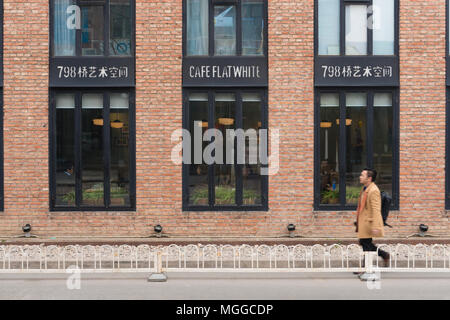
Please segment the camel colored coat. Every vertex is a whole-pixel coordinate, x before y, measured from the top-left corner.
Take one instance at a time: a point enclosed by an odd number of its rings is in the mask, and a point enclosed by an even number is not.
[[[357,221],[357,230],[359,239],[374,238],[384,237],[384,226],[382,217],[381,212],[381,195],[379,189],[375,183],[371,183],[366,189],[365,191],[362,190],[358,200]],[[376,235],[371,231],[374,229],[378,229],[379,231]]]

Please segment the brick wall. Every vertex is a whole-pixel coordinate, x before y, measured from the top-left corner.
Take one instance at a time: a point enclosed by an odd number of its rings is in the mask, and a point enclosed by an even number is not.
[[[154,224],[162,224],[165,232],[173,236],[285,236],[287,223],[295,223],[300,234],[313,237],[354,237],[353,212],[313,212],[313,188],[314,112],[313,63],[314,47],[313,0],[269,0],[269,128],[280,128],[280,169],[277,175],[269,177],[269,212],[182,212],[181,168],[170,161],[172,146],[170,139],[173,130],[181,128],[182,114],[181,66],[182,58],[182,1],[136,0],[136,144],[137,212],[49,212],[48,161],[48,67],[49,17],[47,0],[14,1],[4,0],[4,67],[5,211],[0,214],[0,237],[21,233],[20,226],[31,222],[36,234],[44,236],[143,236],[151,234]],[[400,211],[392,213],[390,222],[396,227],[386,233],[391,237],[415,232],[418,224],[424,222],[430,224],[430,232],[444,234],[450,231],[444,205],[445,114],[445,0],[424,2],[409,0],[400,0],[400,35]]]

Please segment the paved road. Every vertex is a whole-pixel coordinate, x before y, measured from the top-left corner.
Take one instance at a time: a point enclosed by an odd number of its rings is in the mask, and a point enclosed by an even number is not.
[[[67,285],[68,274],[42,274],[38,275],[16,274],[0,274],[0,299],[176,299],[203,299],[234,300],[267,299],[274,300],[281,299],[285,300],[298,299],[450,299],[450,274],[384,273],[379,283],[380,289],[376,288],[377,283],[372,283],[373,287],[369,289],[366,282],[362,282],[351,273],[325,274],[276,274],[272,273],[250,274],[198,274],[184,273],[168,274],[169,280],[163,283],[150,283],[146,281],[148,274],[81,274],[80,289],[68,290]],[[76,280],[72,279],[71,285],[76,287]]]

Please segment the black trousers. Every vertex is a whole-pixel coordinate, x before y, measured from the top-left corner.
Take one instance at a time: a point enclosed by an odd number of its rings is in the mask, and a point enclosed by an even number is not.
[[[372,239],[373,238],[368,238],[364,239],[359,239],[359,242],[363,249],[363,251],[377,251],[377,247],[373,244]],[[379,251],[378,249],[378,255],[385,259],[389,257],[388,253],[380,249]]]

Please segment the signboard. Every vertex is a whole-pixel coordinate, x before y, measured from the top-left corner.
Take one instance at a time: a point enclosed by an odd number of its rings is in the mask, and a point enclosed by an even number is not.
[[[347,57],[317,57],[315,63],[315,85],[320,86],[399,86],[398,58],[394,57],[378,57],[374,56],[368,57]]]
[[[69,58],[52,58],[50,64],[50,87],[82,87],[86,86],[97,87],[129,87],[135,85],[135,75],[134,58],[89,58],[85,57],[79,58]]]
[[[206,86],[210,87],[219,86],[237,86],[241,87],[250,86],[268,86],[267,65],[267,59],[264,57],[214,57],[202,58],[186,57],[183,60],[183,87],[198,87]]]

